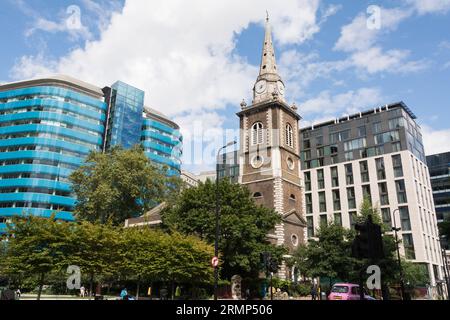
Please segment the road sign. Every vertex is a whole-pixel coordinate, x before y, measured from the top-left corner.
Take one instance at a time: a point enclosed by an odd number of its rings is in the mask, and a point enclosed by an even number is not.
[[[219,262],[219,261],[218,257],[213,257],[211,261],[211,263],[214,268],[218,266]]]

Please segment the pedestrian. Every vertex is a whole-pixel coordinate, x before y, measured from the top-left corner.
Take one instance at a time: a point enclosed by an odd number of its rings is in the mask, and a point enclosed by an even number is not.
[[[317,292],[318,294],[317,286],[314,282],[311,287],[311,297],[313,301],[314,299],[314,302],[317,298]]]
[[[120,294],[121,299],[124,300],[128,300],[128,293],[126,288],[123,288]]]
[[[249,300],[250,300],[250,290],[248,287],[246,290],[246,299]]]
[[[16,295],[17,299],[20,299],[21,295],[21,292],[19,288],[16,290]]]
[[[80,289],[80,297],[85,297],[85,292],[86,290],[84,286],[81,286]]]
[[[177,286],[175,292],[175,299],[178,299],[176,300],[180,299],[181,295],[181,287],[179,286]]]

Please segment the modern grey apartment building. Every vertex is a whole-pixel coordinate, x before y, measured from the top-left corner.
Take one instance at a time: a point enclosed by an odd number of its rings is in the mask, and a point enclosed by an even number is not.
[[[307,223],[307,238],[313,238],[318,227],[323,223],[333,221],[349,228],[353,226],[364,196],[368,196],[374,205],[379,207],[384,223],[391,228],[394,219],[401,228],[400,235],[402,239],[401,252],[406,259],[423,265],[428,270],[431,286],[435,287],[437,282],[443,278],[442,261],[436,217],[429,174],[425,157],[420,126],[415,121],[416,117],[404,103],[400,102],[302,129],[300,133],[302,170],[304,176],[305,208]]]

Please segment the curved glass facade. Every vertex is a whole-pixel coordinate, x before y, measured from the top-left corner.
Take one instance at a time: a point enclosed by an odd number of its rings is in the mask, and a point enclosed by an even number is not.
[[[44,81],[37,80],[35,86],[27,82],[25,88],[19,82],[16,89],[13,84],[0,89],[0,230],[5,222],[11,216],[27,213],[48,218],[56,210],[58,220],[73,221],[72,211],[75,203],[68,177],[72,171],[79,167],[91,150],[101,150],[103,140],[107,106],[100,95],[85,93],[76,85],[71,89],[69,82],[59,85],[50,81],[51,85],[46,85]]]
[[[173,123],[169,120],[152,113],[146,112],[142,130],[141,140],[145,151],[150,160],[157,164],[168,167],[168,175],[173,176],[180,176],[181,170],[182,142],[182,136],[177,125]]]
[[[24,81],[0,86],[0,234],[5,228],[5,223],[13,216],[26,213],[47,218],[56,211],[56,218],[65,221],[74,221],[72,212],[76,202],[68,179],[69,175],[81,165],[91,150],[105,151],[117,144],[127,148],[139,143],[143,145],[146,154],[153,163],[168,167],[168,176],[180,176],[182,148],[182,137],[176,124],[155,110],[144,108],[144,92],[119,81],[110,87],[99,88],[66,76],[56,76],[48,78]]]

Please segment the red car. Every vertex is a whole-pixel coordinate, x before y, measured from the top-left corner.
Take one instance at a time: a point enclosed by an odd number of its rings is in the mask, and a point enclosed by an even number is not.
[[[359,285],[350,283],[335,283],[332,288],[329,297],[328,295],[328,300],[360,300],[360,296]],[[364,294],[365,300],[375,300],[374,298],[366,294],[366,291]]]

